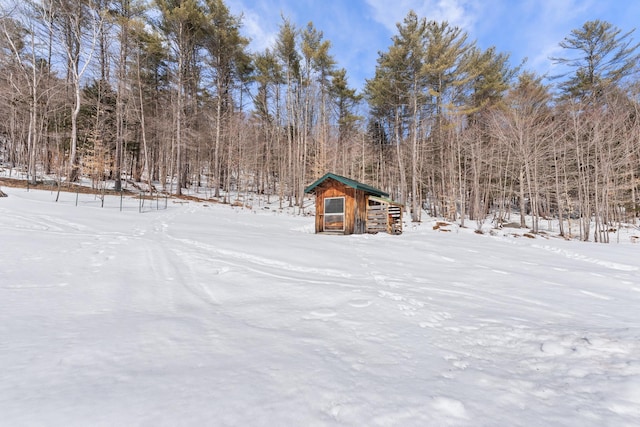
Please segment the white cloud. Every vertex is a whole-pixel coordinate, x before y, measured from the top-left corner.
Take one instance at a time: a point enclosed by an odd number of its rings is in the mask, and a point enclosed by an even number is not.
[[[563,55],[562,48],[558,45],[574,29],[582,25],[584,17],[593,10],[594,0],[570,0],[568,1],[557,1],[529,2],[530,10],[528,14],[526,10],[522,11],[523,15],[531,18],[522,20],[522,37],[524,44],[523,49],[531,53],[529,67],[544,73],[554,74],[559,72],[550,58]]]
[[[413,0],[397,0],[390,4],[388,0],[366,0],[366,2],[372,10],[372,15],[373,19],[385,26],[391,33],[395,33],[396,29],[396,23],[402,22],[410,10],[414,10],[419,17],[423,17],[429,20],[434,20],[439,22],[446,21],[469,32],[473,27],[477,20],[477,1],[471,0],[429,0],[425,1]]]
[[[272,26],[268,27],[263,26],[264,21],[260,19],[259,14],[254,11],[246,11],[243,16],[243,31],[245,35],[251,39],[250,50],[254,52],[258,52],[263,51],[267,48],[271,48],[274,46],[278,31],[278,29]]]
[[[231,11],[234,15],[242,17],[242,34],[251,40],[249,47],[252,52],[259,52],[263,51],[267,48],[273,48],[278,33],[281,21],[280,14],[287,16],[280,4],[274,6],[273,1],[251,1],[249,5],[240,0],[230,0],[228,4]]]

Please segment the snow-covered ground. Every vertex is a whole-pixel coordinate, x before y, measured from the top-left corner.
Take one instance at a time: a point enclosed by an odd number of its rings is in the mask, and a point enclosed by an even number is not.
[[[168,209],[138,213],[138,199],[126,199],[122,212],[117,198],[107,198],[104,208],[91,196],[65,194],[57,204],[51,192],[3,188],[9,197],[0,199],[0,425],[107,426],[116,425],[183,426],[640,426],[640,244],[632,244],[625,231],[609,245],[541,238],[479,235],[468,229],[433,230],[431,222],[408,227],[402,235],[333,236],[313,234],[313,217],[292,215],[273,209],[242,209],[208,203],[168,203]]]

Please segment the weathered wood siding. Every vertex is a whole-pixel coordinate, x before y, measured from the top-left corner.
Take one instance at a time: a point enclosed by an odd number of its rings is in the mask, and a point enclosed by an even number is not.
[[[354,234],[362,234],[366,233],[367,219],[367,212],[368,196],[365,192],[361,191],[356,191],[355,198],[355,208],[354,217],[355,221]]]
[[[364,192],[356,190],[330,178],[318,186],[316,190],[316,233],[324,232],[324,201],[327,198],[340,197],[345,197],[345,203],[344,234],[361,234],[366,233],[367,196]]]
[[[380,199],[369,200],[367,212],[367,221],[366,232],[371,233],[386,232],[390,234],[402,234],[402,206],[398,204],[380,201]]]

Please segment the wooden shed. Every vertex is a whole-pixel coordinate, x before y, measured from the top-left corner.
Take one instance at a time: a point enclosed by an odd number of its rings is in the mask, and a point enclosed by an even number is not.
[[[402,231],[402,205],[389,199],[389,195],[382,191],[354,180],[331,173],[327,173],[305,189],[305,193],[316,194],[316,205],[315,228],[317,233],[356,234],[386,232],[399,235]]]

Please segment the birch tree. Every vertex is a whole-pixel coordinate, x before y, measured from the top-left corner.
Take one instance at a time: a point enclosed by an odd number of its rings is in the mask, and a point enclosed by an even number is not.
[[[39,100],[42,95],[42,89],[40,81],[44,73],[43,67],[44,63],[38,60],[36,48],[36,29],[34,20],[28,20],[29,30],[25,28],[17,21],[8,17],[3,17],[0,21],[0,28],[4,37],[4,45],[7,46],[14,63],[19,73],[9,78],[15,92],[22,92],[23,83],[26,83],[27,93],[23,98],[29,99],[27,103],[29,112],[27,138],[27,176],[31,183],[35,185],[37,174],[36,165],[37,143],[40,137],[38,126],[38,108]]]
[[[90,7],[85,1],[59,0],[51,0],[53,19],[48,23],[52,25],[51,32],[57,40],[56,46],[63,48],[63,55],[66,59],[67,80],[72,89],[72,106],[70,118],[71,124],[70,147],[68,181],[73,182],[77,181],[79,174],[78,141],[78,117],[82,103],[82,81],[91,64],[96,51],[103,22],[103,16]]]
[[[515,162],[515,178],[518,184],[518,198],[520,206],[520,224],[523,228],[527,226],[525,219],[529,210],[532,217],[531,228],[533,232],[539,232],[539,211],[541,190],[540,183],[544,181],[541,171],[545,156],[545,151],[549,146],[549,133],[547,127],[551,120],[551,111],[549,107],[550,97],[548,89],[541,83],[541,78],[529,73],[525,73],[520,76],[517,84],[506,97],[507,109],[494,111],[494,124],[492,128],[502,146],[511,151]]]
[[[299,178],[297,156],[294,160],[294,142],[298,142],[298,133],[301,132],[299,116],[299,96],[301,72],[300,57],[297,48],[297,38],[298,30],[289,20],[284,19],[280,29],[276,43],[276,52],[282,67],[285,85],[285,111],[282,117],[284,121],[282,124],[286,134],[286,147],[282,156],[281,171],[280,194],[281,204],[286,194],[289,200],[289,206],[293,206],[293,199]]]

